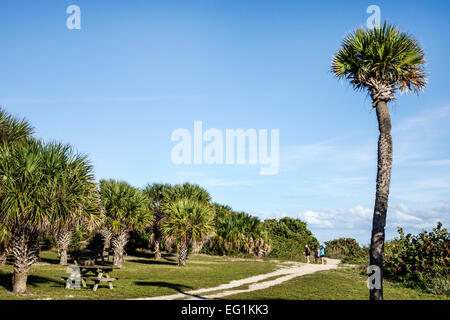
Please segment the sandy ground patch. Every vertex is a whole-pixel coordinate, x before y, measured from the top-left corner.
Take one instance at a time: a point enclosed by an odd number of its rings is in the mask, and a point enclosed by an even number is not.
[[[278,285],[284,282],[300,276],[313,273],[319,271],[334,269],[338,267],[340,260],[334,259],[326,259],[327,264],[309,264],[294,262],[287,262],[280,264],[281,268],[275,271],[266,274],[258,275],[238,280],[234,280],[228,283],[220,285],[216,287],[204,288],[190,291],[182,292],[178,294],[155,297],[135,299],[136,300],[164,300],[187,299],[192,300],[213,299],[235,294],[265,289],[272,286]],[[248,289],[240,289],[230,290],[244,285],[248,285]],[[274,278],[276,279],[266,281],[262,280]],[[208,295],[208,292],[215,293]]]

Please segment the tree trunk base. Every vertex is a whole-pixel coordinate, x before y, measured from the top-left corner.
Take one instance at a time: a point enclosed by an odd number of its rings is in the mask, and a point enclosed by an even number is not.
[[[14,295],[23,296],[29,296],[33,294],[27,290],[27,284],[28,272],[16,272],[16,270],[13,274],[12,280],[13,288],[13,293]]]
[[[64,266],[68,264],[68,261],[67,250],[62,250],[60,253],[60,263],[58,264],[63,265],[64,265]]]

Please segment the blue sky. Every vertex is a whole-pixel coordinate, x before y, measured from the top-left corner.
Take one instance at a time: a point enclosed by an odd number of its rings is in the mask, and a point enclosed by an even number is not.
[[[387,226],[387,238],[395,237],[397,225],[412,233],[433,227],[439,219],[448,227],[450,208],[450,95],[448,78],[450,42],[448,38],[450,3],[442,1],[320,1],[164,1],[46,1],[2,0],[0,6],[0,31],[2,47],[0,51],[0,105],[10,112],[25,117],[36,127],[36,135],[50,141],[54,139],[75,145],[80,152],[88,154],[94,165],[97,178],[123,179],[138,187],[153,182],[177,183],[187,181],[207,187],[215,201],[264,218],[291,216],[305,220],[321,242],[341,236],[352,237],[364,244],[369,242],[375,190],[377,137],[378,132],[375,112],[369,113],[370,100],[365,93],[357,93],[347,84],[334,79],[329,71],[330,61],[346,33],[366,24],[368,5],[380,6],[382,19],[396,24],[403,30],[413,34],[425,49],[430,82],[422,95],[401,96],[391,105],[394,145],[394,162]],[[204,129],[280,129],[280,172],[275,175],[259,175],[260,165],[173,165],[170,153],[175,144],[170,139],[172,131],[182,127],[192,131],[194,120],[202,120]],[[81,8],[81,30],[68,30],[66,8],[74,3]]]

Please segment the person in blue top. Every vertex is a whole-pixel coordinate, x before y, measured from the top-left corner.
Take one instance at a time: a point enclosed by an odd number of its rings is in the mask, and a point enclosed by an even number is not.
[[[323,246],[320,246],[320,259],[322,264],[324,264],[324,262],[325,250]]]

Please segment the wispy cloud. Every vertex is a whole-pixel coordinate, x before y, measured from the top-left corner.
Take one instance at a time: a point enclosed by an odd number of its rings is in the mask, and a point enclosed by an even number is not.
[[[434,167],[450,166],[450,159],[442,159],[440,160],[429,160],[417,161],[411,162],[411,165],[415,166]]]
[[[393,133],[399,133],[403,131],[415,131],[422,135],[424,135],[423,131],[416,130],[423,127],[433,127],[434,122],[444,121],[448,121],[450,118],[450,106],[445,106],[436,108],[428,109],[424,111],[419,114],[409,117],[397,124],[393,128]]]
[[[370,234],[372,221],[373,209],[360,205],[350,208],[328,208],[313,210],[308,210],[298,213],[297,217],[306,222],[313,231],[316,230],[322,234],[326,231],[330,234],[335,234],[337,229],[341,231],[342,236],[350,237],[356,234]],[[430,229],[436,226],[437,222],[440,221],[446,226],[450,221],[450,203],[443,203],[439,206],[428,210],[418,210],[412,209],[404,204],[399,204],[391,206],[388,210],[386,229],[389,235],[388,239],[396,235],[397,227],[403,227],[405,231],[415,233],[419,232],[423,229]]]
[[[262,220],[269,219],[279,219],[289,216],[283,211],[257,211],[259,212],[254,212],[250,213],[255,216],[256,216]]]

